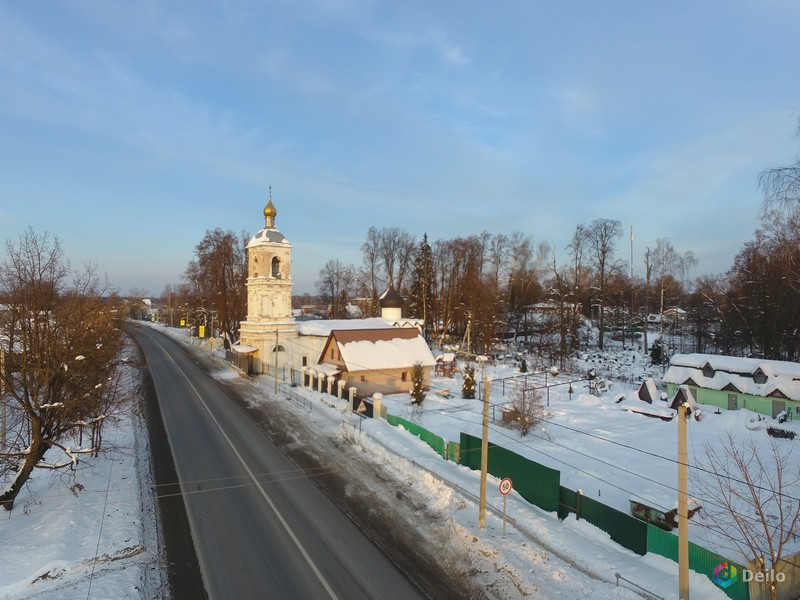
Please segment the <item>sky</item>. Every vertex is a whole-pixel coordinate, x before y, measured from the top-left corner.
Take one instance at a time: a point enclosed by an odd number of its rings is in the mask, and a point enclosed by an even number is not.
[[[680,253],[692,250],[699,261],[693,275],[725,273],[759,224],[758,173],[771,166],[790,164],[799,151],[800,85],[795,59],[800,55],[800,4],[791,0],[636,2],[632,1],[378,2],[369,0],[141,1],[92,0],[33,2],[0,1],[0,240],[16,240],[27,226],[58,235],[72,264],[94,263],[124,295],[134,288],[158,297],[166,284],[177,283],[208,228],[255,234],[264,224],[262,212],[271,186],[278,227],[293,245],[294,293],[312,292],[320,270],[329,259],[361,265],[361,246],[370,227],[399,227],[433,241],[482,233],[524,233],[555,248],[558,262],[567,262],[565,247],[576,226],[600,218],[619,219],[625,234],[618,241],[618,256],[630,259],[629,230],[634,228],[633,274],[642,274],[642,250],[665,236]]]

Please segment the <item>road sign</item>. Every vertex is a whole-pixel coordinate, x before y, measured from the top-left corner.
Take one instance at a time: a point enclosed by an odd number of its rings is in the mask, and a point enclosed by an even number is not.
[[[363,400],[362,400],[356,410],[357,413],[362,414],[367,412],[367,408]]]
[[[507,496],[513,488],[512,481],[510,478],[505,478],[501,480],[499,486],[499,490],[503,497],[503,536],[505,535],[506,515],[506,504]]]

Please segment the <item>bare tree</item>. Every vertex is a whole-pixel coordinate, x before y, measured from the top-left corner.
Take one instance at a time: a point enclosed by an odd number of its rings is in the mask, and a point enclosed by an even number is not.
[[[378,299],[382,290],[378,290],[381,279],[379,274],[380,266],[380,236],[378,230],[373,226],[367,231],[367,239],[361,247],[363,258],[363,266],[360,273],[361,286],[370,300],[370,312],[369,316],[376,316],[378,313]]]
[[[378,251],[388,284],[393,286],[398,292],[402,289],[405,278],[411,268],[415,251],[415,241],[413,236],[401,228],[395,227],[391,228],[384,228],[377,233],[379,242]]]
[[[544,416],[544,409],[542,401],[542,392],[534,387],[529,389],[516,389],[511,393],[512,401],[512,409],[514,412],[514,422],[520,429],[523,437],[527,436],[530,430],[543,420]]]
[[[693,473],[693,485],[703,495],[705,518],[717,524],[727,524],[714,529],[729,545],[754,564],[767,581],[769,571],[775,577],[782,571],[788,543],[797,535],[800,518],[800,468],[792,456],[791,442],[770,439],[770,446],[767,453],[751,439],[742,439],[729,431],[717,445],[706,444],[705,453],[707,468]],[[768,591],[774,600],[778,592],[773,581]]]
[[[566,356],[568,351],[567,348],[568,334],[570,330],[570,324],[574,322],[572,318],[574,303],[574,297],[567,278],[567,269],[558,267],[556,257],[555,249],[551,248],[552,261],[549,266],[552,274],[552,278],[550,284],[549,296],[556,304],[558,308],[559,353],[559,367],[563,369]]]
[[[0,294],[5,305],[0,322],[0,350],[4,357],[4,367],[0,372],[0,383],[17,416],[10,423],[12,428],[2,455],[4,468],[0,474],[5,483],[0,490],[0,504],[8,510],[12,510],[15,499],[36,467],[54,469],[72,466],[80,453],[96,453],[99,449],[103,420],[113,413],[120,396],[117,385],[119,380],[118,356],[122,336],[116,324],[124,315],[124,307],[100,280],[91,265],[79,272],[73,271],[65,259],[59,240],[46,233],[38,234],[29,228],[20,237],[18,243],[6,242],[7,257],[0,265]],[[62,443],[69,433],[84,427],[91,428],[91,442],[88,448],[73,448]],[[52,448],[59,448],[65,453],[64,460],[44,463],[45,454]]]
[[[762,219],[765,223],[774,220],[783,221],[786,216],[797,215],[800,204],[800,155],[797,155],[791,165],[775,167],[764,170],[759,177],[759,186],[763,193],[764,199],[762,205]],[[795,132],[800,136],[800,118]]]
[[[195,259],[188,265],[185,276],[190,285],[192,295],[197,304],[193,310],[202,308],[217,313],[216,321],[223,333],[227,346],[238,337],[239,323],[245,319],[247,310],[246,297],[247,262],[246,242],[248,236],[243,233],[238,236],[231,231],[224,231],[218,228],[214,230],[207,230],[204,237],[195,248]]]
[[[328,261],[320,271],[318,280],[316,284],[318,292],[329,306],[329,317],[336,319],[347,317],[346,306],[351,297],[351,293],[355,283],[355,267],[345,265],[336,258]]]
[[[599,282],[599,349],[604,349],[605,312],[606,298],[606,285],[610,270],[614,267],[613,262],[616,240],[622,233],[620,221],[602,218],[592,222],[588,229],[588,242]]]

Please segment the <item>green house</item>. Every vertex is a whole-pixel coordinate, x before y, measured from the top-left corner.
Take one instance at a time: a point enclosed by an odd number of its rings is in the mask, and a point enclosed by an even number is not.
[[[669,397],[673,397],[681,384],[689,387],[698,403],[710,405],[729,410],[743,408],[775,418],[785,410],[788,419],[800,420],[800,363],[702,354],[679,354],[672,357],[670,365],[663,378]]]

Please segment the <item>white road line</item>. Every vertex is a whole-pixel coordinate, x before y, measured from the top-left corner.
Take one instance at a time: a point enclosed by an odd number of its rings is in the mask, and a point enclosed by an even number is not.
[[[292,540],[332,600],[338,600],[338,597],[291,528],[239,452],[195,387],[192,382],[183,370],[167,352],[160,342],[154,342],[161,348],[167,358],[183,376],[192,389],[223,437],[226,441],[254,484]]]

